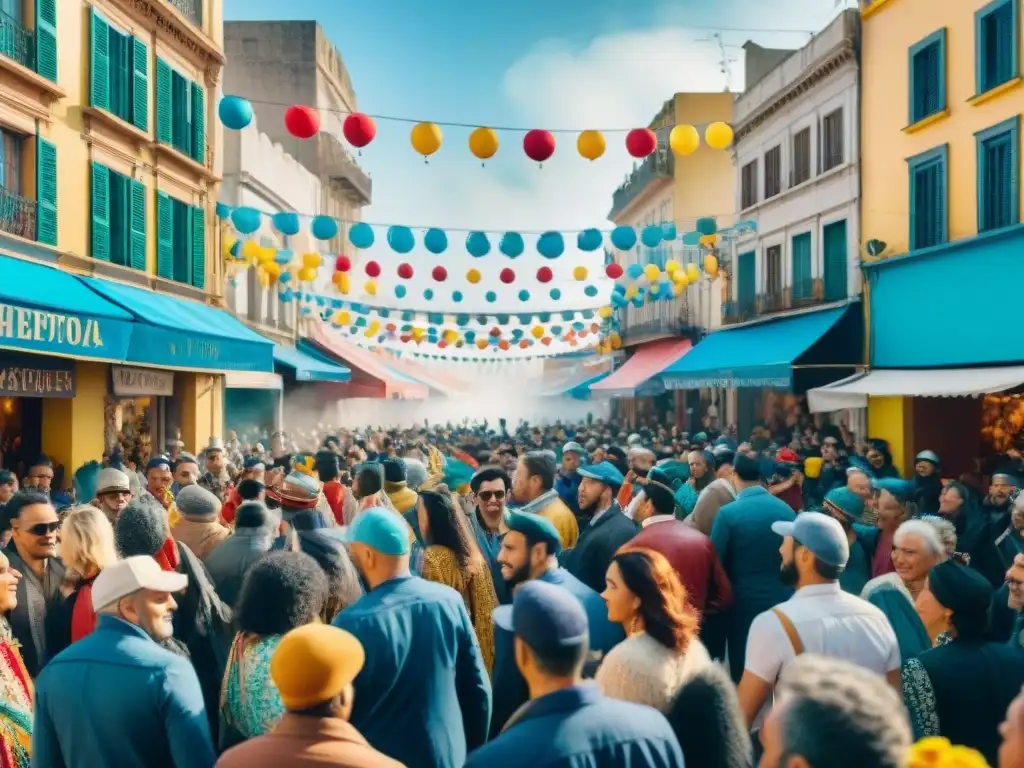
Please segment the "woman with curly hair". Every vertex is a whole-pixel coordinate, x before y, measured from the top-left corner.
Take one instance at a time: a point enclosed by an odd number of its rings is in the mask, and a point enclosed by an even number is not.
[[[258,560],[248,571],[239,596],[235,616],[238,631],[232,644],[221,692],[219,739],[221,751],[251,738],[262,735],[271,729],[284,713],[284,707],[270,675],[270,660],[282,636],[292,629],[323,620],[329,589],[327,576],[315,559],[301,552],[273,552]]]
[[[686,593],[675,571],[664,556],[652,550],[640,548],[625,548],[615,555],[606,573],[606,590],[601,594],[608,607],[609,620],[622,625],[627,634],[627,639],[609,651],[594,678],[605,694],[620,699],[648,705],[666,713],[684,683],[713,662],[698,638],[699,616],[686,599]]]
[[[487,670],[492,671],[494,659],[494,627],[492,614],[498,603],[490,569],[471,531],[469,521],[453,499],[447,487],[442,484],[436,490],[420,492],[417,507],[418,524],[426,546],[423,555],[422,578],[452,587],[462,595],[473,624]]]

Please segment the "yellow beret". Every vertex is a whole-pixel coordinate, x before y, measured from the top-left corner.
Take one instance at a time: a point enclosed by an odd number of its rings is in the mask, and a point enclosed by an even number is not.
[[[286,708],[292,711],[304,710],[329,701],[344,691],[353,681],[364,665],[365,653],[361,643],[352,634],[329,625],[311,624],[294,629],[283,636],[270,661],[270,673]]]

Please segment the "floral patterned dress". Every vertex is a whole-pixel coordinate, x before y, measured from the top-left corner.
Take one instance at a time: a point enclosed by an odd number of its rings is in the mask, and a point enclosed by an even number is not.
[[[0,768],[30,768],[34,690],[31,679],[22,660],[17,641],[13,637],[5,619],[0,627]]]
[[[225,672],[221,697],[221,725],[220,732],[221,750],[235,744],[264,734],[273,728],[286,711],[270,674],[270,660],[281,639],[281,635],[274,635],[263,638],[240,632],[234,638]]]

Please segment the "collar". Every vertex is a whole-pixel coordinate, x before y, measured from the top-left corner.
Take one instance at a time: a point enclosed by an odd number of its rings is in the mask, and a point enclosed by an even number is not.
[[[396,588],[406,581],[412,579],[413,575],[407,571],[406,573],[383,582],[370,591],[375,592],[384,592]]]
[[[736,493],[736,498],[743,498],[748,496],[763,495],[767,495],[768,491],[762,486],[756,485],[744,489]]]
[[[564,569],[556,565],[556,566],[550,568],[537,577],[537,580],[553,584],[560,585],[565,583],[565,575],[566,573]]]
[[[532,501],[520,506],[518,510],[519,512],[538,514],[541,509],[558,498],[558,494],[556,490],[552,489],[543,493]]]
[[[286,712],[281,718],[273,729],[274,735],[309,737],[320,737],[327,740],[351,742],[368,747],[368,743],[355,727],[348,722],[339,718],[325,717],[319,717]]]
[[[492,536],[496,535],[501,536],[508,532],[507,519],[507,512],[503,511],[497,532],[492,531],[487,525],[479,508],[475,510],[474,518],[478,528],[486,535]]]
[[[675,515],[655,515],[642,522],[642,528],[646,528],[657,524],[676,520]]]
[[[113,632],[125,636],[136,636],[150,641],[155,643],[149,635],[139,627],[117,616],[109,614],[99,614],[97,617],[97,630],[101,630]]]
[[[527,702],[515,712],[503,728],[503,733],[516,725],[527,721],[531,719],[549,716],[555,714],[570,713],[597,703],[601,698],[601,693],[596,683],[586,682],[557,691],[545,695]]]
[[[838,581],[821,584],[817,584],[805,586],[797,590],[792,599],[799,599],[830,595],[838,595],[842,591]]]

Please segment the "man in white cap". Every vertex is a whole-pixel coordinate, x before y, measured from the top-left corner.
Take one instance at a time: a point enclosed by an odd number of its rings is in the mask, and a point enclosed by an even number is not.
[[[103,511],[113,526],[122,511],[126,508],[132,497],[129,477],[122,471],[113,467],[106,467],[98,473],[96,488],[96,498],[93,504]]]
[[[216,759],[200,685],[190,661],[159,646],[173,634],[172,620],[177,605],[172,594],[184,590],[189,579],[182,574],[162,570],[152,557],[135,555],[105,568],[93,583],[92,600],[98,619],[96,630],[53,658],[37,681],[32,760],[39,765],[54,766],[84,763],[143,768],[151,766],[213,766]]]

